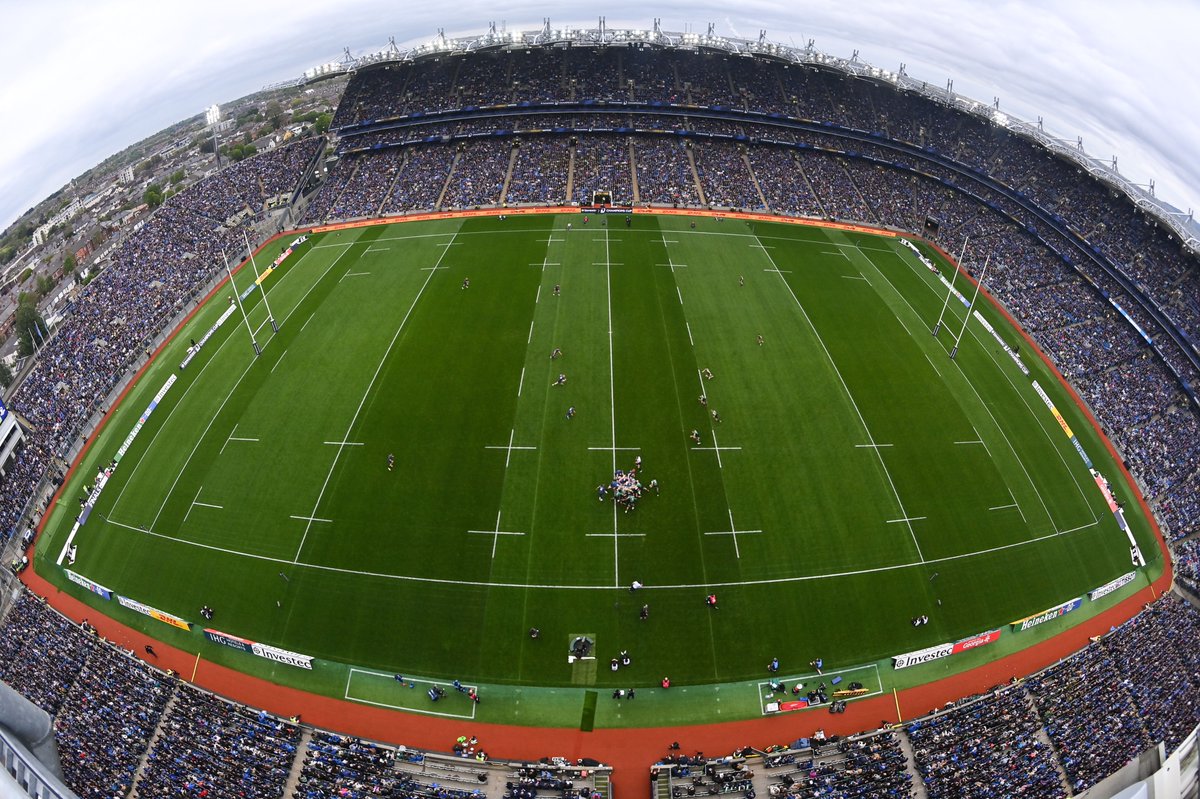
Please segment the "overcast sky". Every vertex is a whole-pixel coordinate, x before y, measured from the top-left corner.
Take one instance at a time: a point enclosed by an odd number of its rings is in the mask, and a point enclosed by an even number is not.
[[[0,108],[5,116],[0,149],[0,227],[109,155],[212,104],[229,101],[338,57],[346,46],[356,55],[382,49],[391,35],[401,44],[430,40],[441,26],[449,36],[484,32],[490,20],[514,29],[538,28],[546,15],[554,25],[594,26],[602,10],[610,27],[649,27],[656,16],[666,31],[703,30],[713,21],[719,34],[754,38],[764,28],[771,40],[801,46],[810,38],[825,53],[848,58],[857,49],[861,60],[892,71],[906,62],[908,75],[940,85],[953,78],[955,91],[989,103],[997,95],[1003,110],[1034,122],[1041,115],[1049,133],[1073,141],[1081,135],[1087,152],[1106,161],[1117,154],[1121,173],[1138,184],[1155,180],[1157,196],[1183,209],[1200,208],[1200,42],[1200,2],[1085,0],[927,0],[909,7],[895,0],[741,0],[730,2],[663,0],[653,3],[612,0],[603,4],[515,0],[498,12],[493,5],[463,0],[451,10],[427,0],[349,0],[319,3],[290,0],[209,0],[203,4],[173,0],[0,0]]]

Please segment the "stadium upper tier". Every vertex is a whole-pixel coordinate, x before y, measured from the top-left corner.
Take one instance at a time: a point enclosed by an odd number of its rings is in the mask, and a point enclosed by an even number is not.
[[[594,191],[609,191],[617,204],[735,208],[797,216],[842,219],[914,232],[936,223],[938,244],[973,265],[991,257],[988,287],[1038,341],[1090,403],[1126,457],[1172,539],[1196,531],[1200,512],[1200,420],[1193,390],[1199,372],[1189,334],[1200,330],[1200,282],[1195,257],[1128,198],[1022,135],[920,95],[899,93],[894,86],[776,60],[659,48],[537,48],[454,55],[428,54],[413,61],[370,66],[352,77],[337,113],[340,158],[304,212],[304,224],[425,211],[524,204],[588,204]]]
[[[1180,246],[1172,219],[1145,214],[1146,199],[1122,193],[1131,185],[1095,170],[1084,176],[1081,163],[1046,149],[1050,138],[1028,131],[1003,115],[958,102],[939,102],[878,69],[855,75],[836,68],[784,60],[775,50],[769,55],[643,45],[636,46],[495,48],[458,53],[433,51],[411,60],[380,61],[357,72],[348,86],[333,122],[347,150],[439,137],[467,137],[519,131],[662,130],[723,135],[746,142],[805,139],[820,133],[838,149],[863,150],[910,165],[935,164],[952,173],[955,185],[978,182],[1022,205],[1045,226],[1060,226],[1088,243],[1075,254],[1076,260],[1096,259],[1136,290],[1153,296],[1167,327],[1186,331],[1177,341],[1195,365],[1200,355],[1200,280],[1193,253]],[[680,197],[718,206],[738,197]]]

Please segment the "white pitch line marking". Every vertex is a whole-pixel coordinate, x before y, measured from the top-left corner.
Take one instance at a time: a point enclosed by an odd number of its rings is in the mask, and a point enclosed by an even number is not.
[[[954,444],[959,445],[982,445],[984,442],[979,439],[975,440],[955,441]]]
[[[940,371],[932,360],[927,353],[923,353],[931,366],[939,377],[941,377]]]
[[[888,520],[887,519],[886,523],[905,523],[927,519],[927,516],[918,516],[914,517],[904,517],[896,519]]]
[[[198,506],[216,509],[223,509],[223,506],[214,504],[207,503],[196,501],[194,501],[193,505]]]
[[[540,300],[540,296],[541,286],[539,283],[535,297],[535,305],[536,303],[537,305]]]
[[[731,509],[728,509],[731,530],[725,531],[717,531],[705,532],[704,535],[732,535],[735,548],[735,556],[740,560],[740,550],[737,537],[740,534],[759,534],[763,532],[761,529],[747,530],[738,530],[734,523]]]
[[[677,295],[679,299],[680,304],[683,305],[683,301],[681,293],[679,286],[677,286]]]
[[[690,331],[690,324],[685,321],[685,326],[687,329],[689,339],[689,343],[694,347],[694,342],[691,329]]]
[[[347,277],[362,276],[368,276],[372,273],[366,272],[346,272],[339,281],[339,282]]]
[[[181,524],[186,522],[190,515],[191,510],[195,505],[201,492],[202,492],[203,486],[201,486],[198,490],[193,502],[189,507]]]
[[[620,262],[593,262],[592,266],[604,266],[608,267],[611,266],[623,266],[624,264]]]
[[[239,437],[231,437],[227,440],[231,441],[252,442],[258,442],[261,440],[259,438]]]
[[[527,344],[531,343],[534,326],[534,322],[532,319],[531,322],[529,332],[527,339]]]
[[[304,323],[300,329],[300,332],[302,332],[312,320],[314,318],[315,314],[309,316]]]
[[[587,533],[584,537],[601,537],[605,538],[614,537],[618,538],[623,537],[645,537],[645,533]]]
[[[497,515],[496,526],[494,530],[468,530],[468,534],[480,534],[493,536],[493,544],[491,556],[494,560],[496,552],[498,540],[501,535],[514,536],[525,536],[524,532],[500,530],[500,521],[502,511],[498,511]]]
[[[518,397],[520,397],[522,392],[524,376],[525,376],[525,367],[523,367],[521,372],[518,389]]]
[[[860,280],[870,284],[868,279],[860,274],[856,276],[846,275],[840,275],[844,279]]]
[[[639,452],[641,448],[637,447],[588,447],[588,451],[628,451]]]
[[[315,522],[322,523],[332,523],[332,519],[327,519],[309,516],[291,515],[289,518],[298,520],[307,521],[311,523]]]
[[[425,290],[437,272],[432,270],[418,291],[396,329],[363,394],[342,438],[347,437],[352,431],[367,400],[372,394],[372,390],[407,322]],[[339,447],[333,459],[314,504],[313,515],[319,507],[345,447]],[[297,564],[312,525],[311,519],[306,527],[292,562]],[[435,266],[439,266],[449,251],[448,247],[443,252]],[[458,232],[452,234],[451,244],[455,243]]]
[[[264,562],[301,566],[315,571],[383,579],[404,582],[458,586],[555,589],[582,591],[600,591],[627,590],[627,587],[595,584],[535,584],[439,578],[351,569],[312,563],[302,563],[286,559],[210,545],[157,532],[151,529],[127,524],[105,517],[105,523],[127,530],[188,547]],[[648,586],[643,590],[658,589],[705,589],[806,582],[901,570],[972,558],[1026,546],[1058,536],[1096,527],[1100,523],[1094,520],[1088,524],[1039,536],[1031,539],[961,554],[855,570],[753,580]],[[596,537],[609,537],[612,533],[603,533]],[[619,534],[619,536],[633,536],[638,534]]]
[[[566,239],[556,238],[552,236],[550,238],[537,240],[540,244],[541,243],[564,242]]]
[[[781,276],[781,281],[816,337],[826,357],[833,368],[843,389],[868,437],[870,443],[875,443],[873,435],[837,364],[820,334],[792,287]],[[901,513],[907,514],[895,482],[879,449],[875,448],[878,460]],[[923,563],[925,559],[911,523],[909,523],[908,528],[919,558]],[[778,265],[770,253],[764,250],[764,254],[773,268],[778,269]],[[754,238],[761,244],[756,233]]]
[[[777,268],[770,268],[762,270],[765,272],[781,274],[791,274],[791,270],[780,270]]]
[[[1014,503],[1011,504],[991,507],[988,508],[989,511],[993,511],[1006,509],[1017,508],[1018,506]]]
[[[424,267],[419,271],[429,271],[434,272],[438,270],[445,270],[450,267],[438,266],[434,266],[432,267]]]
[[[336,441],[324,441],[323,444],[329,445],[333,445],[341,447],[350,446],[364,446],[364,442]]]
[[[512,450],[536,450],[537,446],[514,446],[513,442],[515,435],[515,428],[510,430],[510,438],[507,446],[497,445],[491,445],[485,446],[485,449],[507,450],[505,468],[507,469],[510,463]]]
[[[275,365],[271,368],[270,372],[273,373],[282,361],[289,350],[285,350],[280,356]]]
[[[876,449],[881,448],[889,448],[895,446],[890,443],[873,443],[871,444],[856,444],[855,447],[858,448],[872,448]]]

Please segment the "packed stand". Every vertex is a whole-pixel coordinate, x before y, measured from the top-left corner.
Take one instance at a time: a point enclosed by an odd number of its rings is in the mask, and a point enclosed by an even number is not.
[[[1200,470],[1200,417],[1185,407],[1172,407],[1165,413],[1141,427],[1124,431],[1117,436],[1117,443],[1121,445],[1136,474],[1151,497],[1157,497],[1176,488]]]
[[[710,207],[735,208],[748,211],[761,211],[763,207],[754,179],[747,168],[741,151],[736,145],[713,142],[693,146],[696,169],[703,190],[706,202]]]
[[[316,732],[309,741],[298,783],[296,799],[326,799],[331,796],[346,799],[364,799],[375,796],[408,796],[416,786],[415,781],[395,768],[396,750],[390,747],[326,732]]]
[[[698,205],[700,201],[692,169],[687,156],[684,143],[674,137],[637,137],[633,139],[640,202],[644,204],[677,205],[681,206]]]
[[[765,763],[770,772],[771,783],[769,789],[770,799],[815,799],[819,797],[836,797],[848,799],[855,797],[892,797],[906,799],[913,795],[912,776],[907,767],[907,761],[896,732],[886,731],[874,734],[843,739],[836,736],[826,738],[822,732],[811,738],[801,740],[784,754],[767,754]]]
[[[173,690],[173,681],[130,655],[110,646],[98,645],[93,647],[85,665],[59,711],[55,724],[56,734],[65,780],[82,799],[107,799],[128,794],[138,766]]]
[[[512,139],[506,138],[471,141],[460,146],[455,164],[442,201],[443,208],[464,208],[495,205],[500,202],[512,152]]]
[[[606,136],[580,136],[576,144],[573,168],[573,200],[580,204],[591,204],[594,191],[610,191],[615,205],[631,205],[634,200],[630,159],[630,145],[628,137]]]
[[[0,640],[0,678],[9,685],[52,716],[58,712],[78,677],[94,644],[92,635],[53,610],[44,600],[24,591],[8,613]]]
[[[382,203],[404,166],[405,149],[387,149],[367,159],[358,159],[358,165],[342,188],[328,213],[333,218],[341,220],[376,216]]]
[[[1094,643],[1075,655],[1027,681],[1027,687],[1034,697],[1046,729],[1064,767],[1073,791],[1081,792],[1118,769],[1153,743],[1145,727],[1140,713],[1124,683],[1126,675],[1103,645]]]
[[[453,147],[441,145],[422,145],[405,148],[407,160],[403,171],[393,185],[391,193],[384,202],[381,213],[387,215],[404,213],[410,211],[432,211],[438,202],[455,158]]]
[[[159,725],[159,736],[147,757],[138,788],[140,796],[207,796],[211,793],[255,799],[276,799],[281,796],[295,756],[300,737],[299,728],[267,714],[240,707],[203,692],[188,690],[179,692],[169,713]]]
[[[1056,766],[1054,752],[1036,736],[1042,726],[1023,689],[1016,687],[909,724],[906,730],[913,746],[915,762],[930,799],[957,799],[961,797],[1008,797],[1026,795],[1049,799],[1068,795]]]
[[[506,204],[525,204],[554,205],[563,204],[567,198],[567,182],[570,163],[570,154],[565,137],[527,137],[520,141],[505,197]]]
[[[149,353],[147,345],[224,266],[225,257],[235,262],[246,253],[242,228],[226,226],[201,212],[210,207],[206,180],[167,200],[146,223],[129,235],[115,250],[110,266],[95,276],[74,302],[71,313],[37,354],[37,362],[7,403],[31,423],[17,466],[0,483],[0,532],[10,535],[22,510],[48,470],[62,468],[55,460],[66,456],[92,413],[97,412],[130,366]],[[244,187],[257,187],[255,197],[265,198],[293,190],[317,151],[319,140],[304,140],[225,167],[221,180]]]
[[[1109,650],[1121,676],[1121,685],[1133,697],[1153,741],[1164,741],[1168,752],[1173,751],[1200,722],[1200,611],[1181,598],[1168,594],[1102,640],[1103,646]]]

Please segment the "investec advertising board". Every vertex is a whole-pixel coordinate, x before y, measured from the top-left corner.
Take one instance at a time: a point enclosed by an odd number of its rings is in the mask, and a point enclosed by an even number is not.
[[[213,642],[249,653],[265,659],[309,670],[313,669],[312,662],[312,657],[235,636],[213,629],[205,629],[204,634],[207,639]]]
[[[999,639],[1002,632],[998,629],[988,631],[953,642],[939,645],[893,657],[893,664],[895,669],[905,668],[941,659],[989,644]]]

